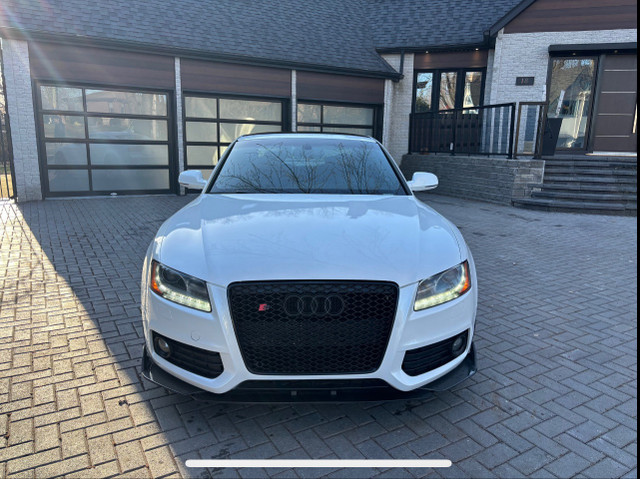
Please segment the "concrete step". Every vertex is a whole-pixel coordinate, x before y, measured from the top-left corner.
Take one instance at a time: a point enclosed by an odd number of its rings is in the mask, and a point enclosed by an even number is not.
[[[545,162],[545,170],[563,170],[580,171],[587,170],[612,171],[616,172],[621,171],[637,173],[637,165],[610,163],[587,163],[575,165],[568,162]]]
[[[625,216],[637,216],[637,206],[629,205],[629,207],[622,204],[564,200],[544,198],[532,198],[530,199],[519,199],[511,201],[514,206],[530,209],[559,212],[567,212],[597,214],[603,214]]]
[[[587,185],[582,185],[578,183],[566,182],[564,183],[553,183],[531,184],[530,186],[536,189],[543,189],[553,191],[579,191],[599,193],[623,193],[637,195],[637,185],[621,184],[591,183]]]
[[[618,184],[633,185],[637,185],[637,176],[615,176],[581,175],[565,175],[547,174],[545,173],[543,180],[544,184],[551,183],[567,183],[590,184],[609,184],[613,185]]]
[[[575,163],[580,163],[592,161],[599,162],[609,162],[629,164],[634,165],[638,164],[638,156],[596,156],[574,155],[557,155],[555,156],[543,156],[542,159],[549,162],[563,161],[567,161]]]
[[[543,182],[533,186],[531,198],[514,200],[513,204],[519,207],[549,211],[577,212],[598,214],[637,215],[637,158],[629,157],[588,157],[576,155],[546,158]]]
[[[579,192],[571,191],[566,191],[548,190],[544,187],[541,191],[533,192],[531,198],[564,199],[574,201],[596,202],[611,203],[611,202],[625,204],[637,202],[637,196],[632,194],[610,193],[606,193],[586,191]]]
[[[583,176],[581,175],[589,176],[593,175],[604,176],[629,177],[637,177],[637,172],[635,169],[627,168],[613,169],[608,167],[606,168],[589,168],[585,167],[579,168],[562,167],[545,165],[545,174],[576,176]]]

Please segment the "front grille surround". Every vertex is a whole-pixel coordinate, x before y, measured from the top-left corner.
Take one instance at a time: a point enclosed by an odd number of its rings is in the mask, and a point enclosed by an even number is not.
[[[221,357],[219,353],[188,345],[159,334],[154,331],[152,334],[152,343],[155,353],[167,361],[181,368],[198,375],[210,379],[216,378],[222,374],[224,369]],[[158,348],[156,342],[156,338],[160,338],[165,340],[171,348],[171,353],[167,358]]]
[[[417,376],[434,370],[452,361],[461,356],[455,354],[451,348],[458,337],[463,339],[464,346],[463,351],[467,348],[471,332],[467,330],[463,332],[439,342],[419,348],[406,351],[402,365],[402,370],[410,376]]]
[[[389,282],[351,281],[269,281],[265,282],[244,282],[232,283],[228,288],[228,300],[233,326],[245,366],[252,374],[269,375],[304,375],[363,374],[375,372],[380,366],[385,355],[395,318],[399,293],[397,284]]]

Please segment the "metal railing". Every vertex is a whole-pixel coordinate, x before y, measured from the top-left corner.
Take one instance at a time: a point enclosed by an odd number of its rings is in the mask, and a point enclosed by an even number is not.
[[[542,154],[542,142],[548,106],[546,102],[519,102],[518,107],[516,131],[514,143],[514,159],[519,155],[532,156],[537,159],[541,158]]]
[[[512,159],[515,133],[516,103],[501,104],[412,114],[410,129],[410,153],[441,153],[477,155],[504,155]]]

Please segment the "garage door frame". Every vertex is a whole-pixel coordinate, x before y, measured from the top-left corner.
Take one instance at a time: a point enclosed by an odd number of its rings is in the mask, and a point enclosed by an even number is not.
[[[79,190],[75,191],[50,191],[48,170],[87,170],[90,178],[93,170],[137,170],[168,169],[169,187],[164,189],[141,189],[117,190],[117,195],[164,194],[177,193],[178,189],[177,175],[178,169],[177,140],[175,112],[175,91],[166,89],[125,86],[87,82],[78,82],[42,80],[33,79],[32,85],[41,185],[42,194],[44,198],[83,196],[107,196],[112,192],[108,191]],[[89,149],[87,149],[87,163],[86,168],[76,165],[71,166],[59,165],[54,166],[47,163],[46,142],[44,127],[43,115],[54,110],[46,110],[42,109],[41,86],[52,86],[56,87],[104,90],[123,92],[134,92],[166,95],[167,116],[133,115],[122,115],[106,113],[93,113],[87,111],[84,92],[83,97],[84,109],[82,113],[70,112],[76,116],[82,116],[85,120],[85,139],[65,139],[60,143],[96,144],[167,145],[168,153],[168,159],[167,166],[147,165],[103,165],[99,166],[91,164]],[[148,119],[165,120],[167,124],[167,141],[127,140],[116,140],[92,139],[88,138],[88,127],[86,119],[90,117],[118,117],[134,119]],[[59,109],[57,113],[63,115],[69,113]]]

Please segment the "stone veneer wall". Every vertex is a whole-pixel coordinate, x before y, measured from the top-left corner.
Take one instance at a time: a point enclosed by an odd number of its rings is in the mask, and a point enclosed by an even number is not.
[[[28,43],[22,40],[2,39],[3,66],[6,83],[7,104],[11,131],[15,177],[15,189],[18,201],[42,200],[34,110],[30,69]]]
[[[404,156],[401,166],[402,171],[407,179],[411,179],[414,172],[419,171],[434,173],[439,178],[439,185],[435,192],[439,194],[503,204],[511,204],[512,199],[531,197],[532,185],[541,183],[544,171],[544,160],[525,159],[511,160],[504,158],[498,158],[474,156],[428,155],[417,155],[413,154]]]

